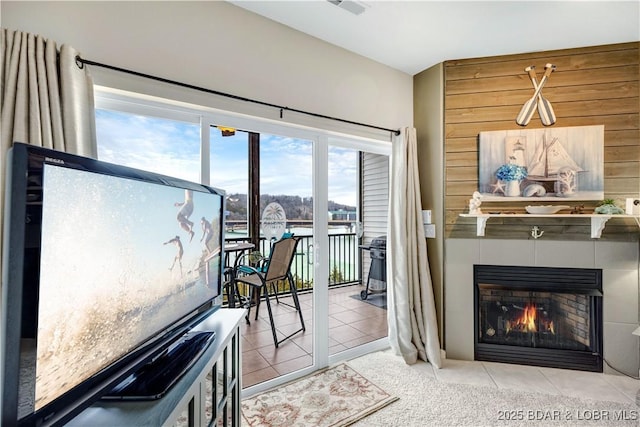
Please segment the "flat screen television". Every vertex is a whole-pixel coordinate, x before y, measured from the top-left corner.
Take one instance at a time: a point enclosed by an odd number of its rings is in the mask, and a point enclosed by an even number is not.
[[[167,353],[174,354],[176,343],[185,341],[190,329],[220,307],[222,301],[224,192],[204,185],[16,142],[8,153],[5,201],[2,285],[1,422],[3,426],[62,425],[82,410]]]

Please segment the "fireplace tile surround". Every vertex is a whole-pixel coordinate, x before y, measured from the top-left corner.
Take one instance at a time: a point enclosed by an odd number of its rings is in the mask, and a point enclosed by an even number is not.
[[[629,375],[637,376],[640,368],[640,339],[631,333],[639,326],[639,254],[640,246],[638,242],[597,241],[559,241],[496,239],[446,239],[445,246],[444,322],[444,342],[447,359],[474,360],[474,301],[473,268],[475,264],[584,268],[602,268],[603,284],[603,351],[605,360],[619,370]],[[604,372],[610,374],[618,373],[605,363]]]

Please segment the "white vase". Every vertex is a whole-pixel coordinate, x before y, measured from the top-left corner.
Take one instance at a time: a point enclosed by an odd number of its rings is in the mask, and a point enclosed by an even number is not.
[[[521,195],[520,185],[520,181],[516,180],[512,180],[514,181],[507,181],[505,182],[505,186],[504,195],[507,197],[517,197]]]

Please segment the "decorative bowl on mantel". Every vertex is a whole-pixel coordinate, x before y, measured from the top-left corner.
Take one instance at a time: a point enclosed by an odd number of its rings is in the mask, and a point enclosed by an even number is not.
[[[565,205],[539,205],[537,206],[526,206],[525,209],[529,214],[546,215],[554,214],[562,210],[566,209],[570,209],[572,207]]]

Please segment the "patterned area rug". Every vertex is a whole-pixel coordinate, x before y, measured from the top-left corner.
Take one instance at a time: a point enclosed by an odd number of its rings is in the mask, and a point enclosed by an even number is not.
[[[241,405],[244,425],[252,427],[280,426],[319,427],[329,427],[348,426],[385,406],[397,399],[362,376],[346,364],[341,364],[268,392],[243,400]]]

